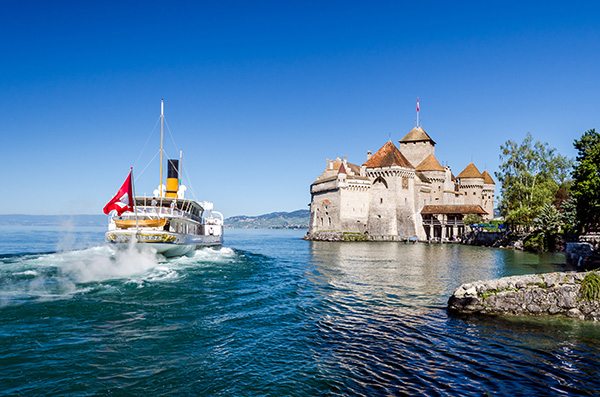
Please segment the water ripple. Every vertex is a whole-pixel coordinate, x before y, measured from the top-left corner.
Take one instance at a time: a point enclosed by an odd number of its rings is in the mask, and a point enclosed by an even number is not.
[[[0,320],[0,365],[4,371],[0,381],[0,395],[68,395],[111,394],[188,395],[359,396],[396,395],[457,396],[548,394],[589,395],[600,389],[600,327],[562,320],[449,317],[444,307],[448,294],[462,282],[531,270],[534,259],[521,253],[468,247],[389,244],[310,244],[287,232],[267,234],[242,234],[230,242],[236,249],[200,250],[191,258],[118,259],[104,247],[61,253],[0,257]],[[549,271],[555,268],[538,259],[537,271]]]

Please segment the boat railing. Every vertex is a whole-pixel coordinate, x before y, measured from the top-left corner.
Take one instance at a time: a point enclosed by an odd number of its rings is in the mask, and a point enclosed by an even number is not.
[[[205,222],[206,224],[215,225],[223,225],[224,221],[224,217],[223,217],[222,213],[221,213],[217,211],[210,211],[210,215],[206,217],[205,218]],[[217,214],[217,217],[213,216]]]
[[[200,222],[200,217],[179,209],[174,208],[154,207],[141,207],[137,206],[137,216],[140,217],[154,218],[158,218],[166,216],[180,218],[185,218],[193,220]],[[134,219],[136,215],[135,212],[130,212],[121,218],[129,218]]]

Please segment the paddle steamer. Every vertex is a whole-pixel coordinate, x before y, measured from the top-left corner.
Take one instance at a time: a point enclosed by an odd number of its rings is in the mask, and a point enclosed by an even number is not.
[[[180,184],[180,174],[181,159],[168,159],[166,187],[163,183],[164,102],[161,100],[160,177],[159,186],[152,197],[135,197],[132,170],[121,188],[105,207],[104,212],[110,215],[108,229],[105,236],[108,243],[123,247],[133,244],[149,247],[159,253],[168,257],[192,254],[197,247],[222,245],[223,236],[223,215],[213,209],[213,203],[205,201],[201,202],[185,198],[186,187]]]

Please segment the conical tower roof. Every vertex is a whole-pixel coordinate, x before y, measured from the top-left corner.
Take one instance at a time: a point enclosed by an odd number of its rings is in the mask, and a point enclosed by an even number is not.
[[[484,170],[482,174],[484,181],[485,184],[494,184],[495,186],[495,182],[491,176],[488,172],[489,171]]]
[[[387,167],[394,166],[399,166],[407,168],[414,168],[411,164],[391,141],[388,141],[374,154],[371,157],[364,165],[369,168]]]
[[[445,171],[444,167],[440,164],[436,157],[432,154],[428,155],[422,162],[417,165],[416,170],[419,171]]]
[[[460,179],[475,178],[483,178],[483,176],[476,166],[471,161],[465,168],[465,169],[456,177]]]
[[[435,141],[430,137],[422,127],[416,126],[405,135],[399,142],[402,143],[417,142],[428,141],[435,145]]]

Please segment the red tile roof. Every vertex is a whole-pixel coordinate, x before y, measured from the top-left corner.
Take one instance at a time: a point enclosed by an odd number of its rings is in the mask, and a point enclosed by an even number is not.
[[[357,165],[349,162],[346,162],[346,167],[350,168],[351,171],[355,173],[355,175],[359,175],[360,173],[360,166]],[[339,170],[340,166],[343,164],[343,160],[338,160],[336,159],[333,163],[333,169],[335,170]],[[347,168],[345,168],[346,170],[346,174],[347,172]]]
[[[495,186],[495,182],[491,176],[487,171],[484,171],[482,174],[484,181],[485,184],[494,184]]]
[[[442,166],[433,154],[431,154],[425,158],[422,162],[417,165],[416,170],[421,171],[445,171],[444,167]]]
[[[456,177],[460,179],[463,178],[463,179],[470,178],[483,178],[483,176],[474,164],[474,163],[470,162],[465,168],[465,169]]]
[[[402,143],[414,142],[425,141],[429,141],[435,145],[435,143],[422,127],[415,127],[405,135],[400,141]]]
[[[364,165],[369,168],[376,168],[383,167],[398,166],[408,168],[414,168],[410,163],[392,142],[388,141],[374,154],[371,157]]]

